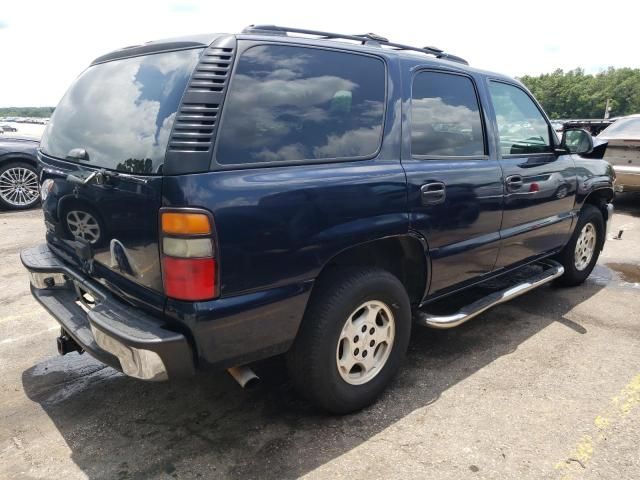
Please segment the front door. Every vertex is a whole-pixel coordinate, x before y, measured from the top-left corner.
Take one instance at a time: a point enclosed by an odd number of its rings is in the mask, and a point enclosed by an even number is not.
[[[501,230],[501,247],[496,268],[504,267],[545,253],[561,247],[566,243],[573,217],[572,212],[574,206],[576,186],[575,166],[571,154],[559,154],[554,151],[554,138],[550,125],[538,106],[526,91],[517,85],[496,81],[489,81],[489,88],[496,119],[500,145],[501,162],[504,178],[504,212]]]
[[[502,214],[502,171],[495,151],[487,142],[486,123],[474,79],[468,75],[447,71],[425,70],[417,72],[413,78],[411,97],[407,94],[405,105],[410,102],[409,127],[403,150],[403,164],[407,177],[411,228],[421,234],[428,242],[431,261],[431,277],[430,294],[490,272],[495,264],[499,247],[499,232]]]

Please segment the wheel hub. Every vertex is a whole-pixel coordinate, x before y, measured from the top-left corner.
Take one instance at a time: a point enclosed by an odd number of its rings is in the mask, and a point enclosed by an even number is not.
[[[346,382],[353,385],[358,385],[366,383],[375,377],[382,369],[386,363],[392,350],[395,333],[395,320],[393,314],[387,305],[378,301],[368,301],[361,305],[347,318],[340,335],[336,355],[336,360],[339,373]]]
[[[595,227],[590,221],[589,223],[585,224],[582,229],[576,243],[574,255],[574,263],[577,270],[582,271],[589,265],[595,251],[597,235]]]

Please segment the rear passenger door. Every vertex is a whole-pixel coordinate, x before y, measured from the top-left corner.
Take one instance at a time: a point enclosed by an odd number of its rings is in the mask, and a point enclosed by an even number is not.
[[[472,77],[462,73],[436,70],[417,70],[413,76],[410,92],[405,93],[405,105],[410,106],[404,117],[408,125],[403,134],[403,164],[407,177],[411,229],[419,232],[428,241],[431,260],[431,277],[430,294],[491,272],[497,259],[499,244],[499,232],[502,214],[502,171],[493,146],[487,141],[486,120],[475,81]]]
[[[505,196],[504,213],[501,231],[502,243],[496,268],[505,267],[553,250],[564,245],[570,232],[576,187],[574,162],[570,154],[555,153],[554,138],[551,127],[540,109],[526,91],[514,84],[491,80],[489,86],[499,137],[502,169],[504,173],[504,190]]]

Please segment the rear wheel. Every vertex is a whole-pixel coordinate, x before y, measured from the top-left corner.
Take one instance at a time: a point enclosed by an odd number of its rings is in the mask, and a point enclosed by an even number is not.
[[[6,209],[10,209],[19,210],[33,208],[39,201],[40,197],[38,177],[35,167],[25,162],[11,162],[4,165],[0,166],[0,205]]]
[[[394,275],[380,269],[339,269],[321,278],[315,288],[297,338],[287,357],[288,369],[294,385],[298,391],[320,407],[335,413],[348,413],[372,404],[392,379],[405,355],[411,330],[411,313],[409,300],[404,286]]]
[[[602,212],[593,205],[587,204],[581,210],[576,227],[569,241],[557,258],[563,266],[565,270],[564,274],[558,278],[557,283],[566,286],[574,286],[583,283],[592,271],[597,261],[605,240],[604,236],[605,226]]]

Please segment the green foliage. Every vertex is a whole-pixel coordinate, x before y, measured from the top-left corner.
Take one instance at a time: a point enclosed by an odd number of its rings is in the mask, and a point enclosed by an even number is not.
[[[0,108],[0,117],[20,117],[43,118],[47,118],[51,116],[54,110],[54,107],[7,107],[5,108]]]
[[[559,69],[550,74],[543,74],[537,77],[525,76],[520,79],[529,89],[542,105],[550,118],[564,119],[577,118],[603,118],[607,99],[611,99],[611,117],[640,113],[640,69],[623,68],[617,69],[611,67],[595,75],[586,75],[582,69],[577,69],[566,72]]]

